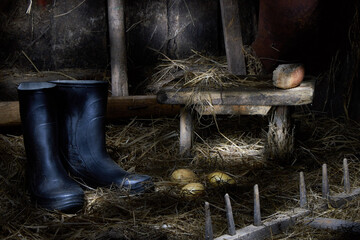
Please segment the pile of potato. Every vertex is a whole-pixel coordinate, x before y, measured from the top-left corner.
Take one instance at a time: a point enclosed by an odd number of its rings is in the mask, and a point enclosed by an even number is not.
[[[204,184],[200,182],[198,177],[192,170],[188,169],[176,169],[171,175],[171,181],[177,183],[181,188],[180,193],[182,197],[189,198],[197,198],[205,193],[205,188]],[[217,171],[207,175],[206,180],[208,184],[212,187],[219,187],[227,185],[233,185],[236,183],[234,179],[224,172]]]

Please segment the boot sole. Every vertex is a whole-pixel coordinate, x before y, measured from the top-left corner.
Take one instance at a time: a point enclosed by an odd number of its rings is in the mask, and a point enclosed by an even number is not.
[[[68,167],[70,174],[70,176],[82,183],[84,183],[80,185],[85,189],[83,185],[88,186],[92,188],[105,187],[116,186],[120,189],[125,190],[130,194],[130,196],[141,194],[152,191],[154,187],[154,183],[150,180],[145,181],[137,184],[132,185],[131,187],[127,186],[121,186],[114,183],[107,185],[100,184],[95,180],[88,177],[84,175],[80,172],[75,169],[70,165]]]
[[[82,208],[84,204],[84,196],[82,195],[73,195],[75,196],[70,196],[59,198],[45,198],[34,196],[32,196],[32,199],[35,204],[40,207],[48,210],[55,211],[60,211],[66,213],[74,213],[82,209]]]

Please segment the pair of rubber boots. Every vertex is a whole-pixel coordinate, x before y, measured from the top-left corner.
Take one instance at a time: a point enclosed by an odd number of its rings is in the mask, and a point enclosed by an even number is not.
[[[84,201],[84,193],[79,184],[69,177],[68,173],[80,182],[92,187],[101,187],[113,185],[126,189],[131,193],[142,193],[152,186],[151,178],[146,175],[131,174],[127,172],[114,162],[107,153],[105,143],[105,117],[108,86],[107,82],[90,80],[78,81],[59,80],[50,82],[30,83],[21,83],[18,88],[18,92],[20,107],[20,112],[23,128],[24,143],[27,157],[27,178],[29,191],[33,201],[39,206],[51,210],[57,210],[65,212],[74,212],[82,208]]]

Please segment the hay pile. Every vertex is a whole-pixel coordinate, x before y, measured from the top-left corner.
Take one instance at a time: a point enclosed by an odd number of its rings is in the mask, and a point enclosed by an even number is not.
[[[161,62],[157,65],[150,79],[148,79],[147,86],[148,91],[152,93],[156,93],[161,89],[165,87],[178,88],[192,88],[196,91],[208,89],[222,89],[243,86],[257,86],[263,84],[256,81],[257,75],[261,75],[262,71],[262,65],[259,59],[258,60],[250,47],[245,47],[244,51],[247,67],[247,76],[237,76],[232,74],[228,71],[226,57],[222,56],[218,57],[214,56],[206,56],[193,50],[193,55],[186,59],[171,59],[165,55],[162,54],[163,58]]]
[[[22,136],[0,135],[0,189],[1,239],[203,239],[204,227],[204,201],[209,201],[215,236],[225,234],[227,227],[225,216],[223,195],[228,192],[232,202],[236,228],[244,227],[252,222],[252,190],[255,183],[259,184],[262,218],[270,217],[278,212],[288,210],[298,205],[298,172],[304,171],[310,207],[320,200],[321,188],[321,163],[328,163],[330,187],[332,193],[342,193],[342,157],[348,157],[352,188],[360,187],[359,177],[360,171],[359,151],[360,147],[360,126],[356,123],[338,119],[332,119],[321,116],[307,115],[295,115],[297,135],[292,165],[283,167],[263,159],[264,139],[268,120],[258,117],[249,117],[217,119],[218,128],[214,123],[203,122],[206,127],[198,126],[193,153],[195,157],[191,160],[178,158],[178,119],[154,119],[150,120],[138,119],[118,125],[107,125],[107,140],[108,150],[113,159],[127,170],[153,175],[156,187],[154,192],[130,198],[125,192],[115,188],[86,189],[86,204],[80,212],[72,215],[46,211],[35,207],[30,202],[26,191],[25,166],[26,161],[22,141]],[[199,181],[206,185],[206,194],[195,200],[187,200],[178,195],[178,188],[169,180],[172,170],[183,167],[193,169],[199,177]],[[306,239],[326,239],[337,235],[328,231],[309,229],[300,225],[275,238]],[[342,209],[330,209],[324,212],[313,212],[314,216],[342,218],[359,222],[359,199]],[[228,188],[211,188],[206,182],[206,174],[216,170],[221,170],[231,175],[238,182],[235,186]]]

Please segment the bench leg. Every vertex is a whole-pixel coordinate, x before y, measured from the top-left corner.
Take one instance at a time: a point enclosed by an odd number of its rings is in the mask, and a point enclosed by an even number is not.
[[[266,153],[267,157],[275,161],[281,162],[285,162],[289,161],[294,149],[294,133],[293,135],[294,130],[291,125],[290,116],[290,111],[289,107],[285,106],[277,106],[274,110],[269,123],[269,129],[267,135]]]
[[[185,107],[182,107],[180,113],[180,155],[184,157],[191,157],[191,151],[193,139],[193,121],[192,117],[191,110]]]

